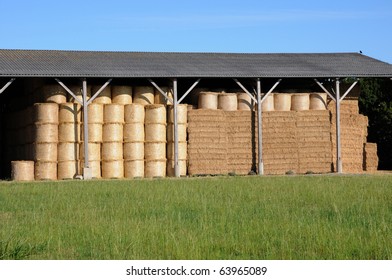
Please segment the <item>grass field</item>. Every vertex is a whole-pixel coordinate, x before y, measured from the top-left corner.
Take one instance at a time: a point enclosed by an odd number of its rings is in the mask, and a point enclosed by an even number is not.
[[[26,183],[0,182],[0,259],[392,259],[392,175],[331,176],[240,177],[224,177],[150,180],[76,181]]]

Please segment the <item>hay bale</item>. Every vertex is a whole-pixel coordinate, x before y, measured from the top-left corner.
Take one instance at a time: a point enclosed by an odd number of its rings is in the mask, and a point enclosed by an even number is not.
[[[126,123],[124,126],[124,133],[123,131],[124,137],[124,142],[142,142],[145,140],[145,136],[144,123]]]
[[[297,94],[292,94],[291,99],[291,110],[294,111],[304,111],[309,110],[309,106],[310,102],[309,95],[308,93],[299,93]]]
[[[144,155],[146,160],[161,160],[166,159],[166,142],[145,142],[144,145]]]
[[[187,174],[187,161],[185,160],[180,160],[178,161],[179,169],[179,175],[182,176],[186,176]],[[166,172],[168,177],[174,177],[175,175],[174,165],[174,161],[173,160],[169,160],[167,161],[167,165]]]
[[[131,104],[132,102],[132,87],[130,86],[112,86],[111,90],[112,98],[112,103],[125,105],[127,104]]]
[[[145,163],[145,177],[148,178],[156,178],[154,177],[162,178],[166,176],[166,160],[164,159],[162,160],[146,160]]]
[[[223,93],[218,95],[218,109],[222,109],[224,111],[236,111],[238,106],[237,99],[237,95],[234,93]]]
[[[91,170],[92,178],[96,178],[97,179],[101,178],[101,161],[99,160],[89,160],[89,166]],[[81,161],[80,164],[80,170],[83,170],[84,166],[84,161]]]
[[[187,125],[185,124],[178,124],[178,141],[185,142],[183,141],[187,141]],[[173,124],[169,124],[167,127],[167,141],[174,141],[174,126]]]
[[[124,119],[125,123],[144,123],[145,115],[145,113],[144,106],[140,104],[128,104],[130,105],[125,105],[124,110]]]
[[[33,121],[39,123],[48,123],[57,124],[59,121],[59,106],[58,104],[50,103],[35,103],[33,106]]]
[[[35,164],[34,170],[34,174],[35,180],[57,180],[57,163],[56,161],[52,162],[40,161],[36,161]]]
[[[147,124],[166,124],[167,117],[166,116],[166,110],[165,106],[160,104],[155,104],[157,105],[146,105],[145,108],[145,116],[144,123]]]
[[[274,111],[274,94],[270,94],[263,102],[261,106],[262,106],[262,111],[265,112]]]
[[[60,161],[59,160],[57,169],[58,175],[57,174],[58,180],[73,179],[78,175],[81,175],[79,171],[79,165],[78,161]]]
[[[75,95],[78,99],[82,101],[83,99],[83,89],[81,85],[72,85],[68,87]],[[88,100],[91,96],[91,87],[89,84],[87,87],[87,98]],[[68,96],[68,102],[76,103],[77,102],[73,96],[69,95]]]
[[[81,125],[76,123],[60,123],[58,127],[58,141],[61,142],[79,142],[81,139]]]
[[[58,141],[58,126],[57,124],[49,123],[35,123],[34,126],[35,135],[34,136],[34,142],[39,143],[57,143]]]
[[[126,142],[128,143],[124,143],[123,147],[124,159],[127,160],[144,160],[144,142]]]
[[[43,101],[49,103],[56,103],[58,104],[65,103],[67,98],[66,99],[67,94],[64,88],[58,84],[54,84],[52,85],[45,85],[43,88],[43,97],[44,95]]]
[[[124,164],[123,160],[103,160],[102,163],[102,176],[103,178],[112,179],[117,179],[124,178]]]
[[[199,95],[198,104],[198,108],[201,109],[210,109],[214,110],[218,109],[218,97],[219,93],[213,92],[200,92]]]
[[[33,181],[34,179],[34,161],[11,161],[11,179],[14,181]]]
[[[290,94],[280,93],[275,93],[274,96],[274,110],[277,111],[290,111],[291,107],[291,96]]]
[[[57,160],[60,161],[75,161],[79,160],[79,153],[80,155],[79,147],[79,143],[64,142],[60,142],[59,144],[58,142],[57,155]]]
[[[101,123],[89,123],[88,126],[88,141],[91,142],[102,143],[103,141],[103,124]],[[84,142],[84,129],[81,129],[81,138]]]
[[[112,103],[111,92],[111,86],[109,85],[105,87],[105,89],[91,102],[101,104],[108,104]],[[102,87],[99,85],[93,85],[91,89],[91,96],[95,96],[93,95]]]
[[[122,142],[124,134],[123,133],[123,124],[119,123],[105,123],[103,126],[103,142]]]
[[[123,158],[123,143],[121,142],[105,142],[103,143],[102,144],[102,160],[108,161],[115,160],[122,160]]]
[[[154,123],[147,123],[149,124],[145,124],[145,141],[150,142],[165,142],[166,140],[166,124]]]
[[[104,116],[104,108],[103,104],[93,103],[92,103],[88,105],[88,123],[96,123],[103,124],[104,120],[103,114]]]
[[[254,103],[251,97],[246,93],[238,93],[237,96],[237,102],[238,106],[237,109],[243,111],[251,111],[253,108],[254,107],[253,104]]]
[[[59,123],[80,123],[81,121],[81,105],[77,103],[64,103],[59,105],[59,113],[58,120],[59,118]]]
[[[34,160],[43,161],[57,161],[58,153],[58,149],[57,142],[53,142],[55,143],[35,143],[33,149],[33,158]]]
[[[134,87],[133,98],[133,102],[137,104],[148,105],[154,104],[154,88],[151,86],[136,86],[138,87]]]
[[[101,159],[101,144],[99,143],[90,143],[89,141],[88,146],[88,154],[89,160],[94,161],[100,161]],[[84,159],[84,143],[81,143],[80,146],[80,159]]]
[[[106,104],[104,107],[104,116],[103,120],[105,124],[112,123],[124,123],[124,105],[118,104]]]
[[[143,178],[144,176],[144,160],[125,160],[124,163],[124,177],[127,178]]]
[[[154,94],[154,103],[157,104],[172,105],[172,103],[171,101],[166,99],[157,89],[155,89]],[[173,92],[172,88],[166,87],[161,87],[162,91],[166,93],[167,96],[173,100]]]
[[[178,104],[177,107],[177,123],[180,124],[187,124],[187,117],[188,105],[186,104]],[[174,106],[172,105],[168,105],[167,108],[167,122],[170,123],[174,123]]]
[[[327,108],[327,94],[325,93],[313,93],[311,94],[310,95],[310,102],[309,109],[312,110],[326,110]]]
[[[187,142],[179,142],[178,145],[178,159],[181,160],[186,160],[187,158]],[[172,142],[168,142],[167,145],[167,159],[174,159],[174,143]]]

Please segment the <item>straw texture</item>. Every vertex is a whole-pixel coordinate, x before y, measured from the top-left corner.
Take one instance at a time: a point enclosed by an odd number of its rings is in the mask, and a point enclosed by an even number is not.
[[[73,179],[74,179],[76,175],[79,175],[79,165],[78,161],[59,161],[58,164],[57,173],[58,171],[58,180]]]
[[[178,141],[185,142],[183,141],[187,141],[187,125],[185,124],[178,124]],[[174,141],[174,124],[169,124],[167,127],[167,141]]]
[[[89,166],[91,170],[92,176],[92,178],[96,178],[97,179],[101,178],[101,161],[99,160],[89,160]],[[84,166],[84,161],[81,161],[80,168],[80,170],[83,170]]]
[[[127,160],[143,160],[144,158],[144,142],[127,142],[129,143],[124,143],[123,147],[124,151],[124,159]]]
[[[140,104],[132,104],[128,105],[125,105],[124,110],[124,118],[126,123],[144,123],[145,115],[145,113],[144,106]]]
[[[274,96],[274,110],[279,111],[290,111],[291,107],[291,96],[290,94],[280,93],[275,93]]]
[[[36,143],[34,146],[34,155],[33,153],[34,160],[41,161],[57,161],[58,153],[58,147],[56,142],[54,143]]]
[[[292,94],[291,99],[291,110],[294,111],[304,111],[309,110],[310,101],[309,94],[307,93],[303,93],[299,94]]]
[[[112,179],[117,179],[124,178],[124,164],[123,160],[113,160],[109,161],[103,160],[102,163],[102,176],[103,178]]]
[[[11,161],[11,179],[14,181],[33,181],[34,179],[34,161]]]
[[[253,108],[253,101],[250,96],[246,93],[239,93],[238,92],[237,97],[238,110],[245,111],[251,111]]]
[[[186,160],[187,158],[187,142],[179,142],[178,145],[178,159],[181,160]],[[174,142],[168,142],[167,145],[167,158],[170,159],[174,159]]]
[[[218,95],[218,109],[222,109],[224,111],[236,111],[238,106],[236,94],[232,93],[223,93]]]
[[[59,105],[59,113],[58,120],[59,118],[59,123],[80,123],[81,121],[81,105],[77,103],[64,103]]]
[[[106,142],[102,143],[102,160],[104,161],[118,160],[123,159],[123,143],[121,142]]]
[[[145,176],[146,178],[150,178],[159,177],[159,178],[167,176],[166,175],[166,160],[146,160],[145,163]]]
[[[144,123],[126,123],[124,126],[124,133],[123,131],[124,137],[124,142],[143,142],[145,139]]]
[[[58,104],[50,103],[35,103],[33,107],[33,121],[39,123],[47,123],[58,124],[59,120],[59,106]]]
[[[172,103],[171,101],[166,99],[157,89],[154,89],[154,103],[157,104],[171,105]],[[173,100],[173,93],[172,88],[166,87],[160,87],[166,94],[167,96]]]
[[[104,120],[103,114],[104,110],[103,104],[92,103],[88,105],[88,123],[98,123],[103,124]]]
[[[166,159],[166,142],[145,142],[144,151],[145,159],[148,160],[161,160]]]
[[[160,104],[155,104],[157,105],[146,105],[145,108],[145,121],[144,119],[145,124],[166,124],[167,119],[165,106]]]
[[[34,128],[35,126],[35,129],[34,142],[39,143],[57,143],[58,141],[58,126],[57,124],[47,123],[35,123]]]
[[[117,142],[115,141],[122,142],[123,140],[123,124],[119,123],[105,123],[103,126],[103,142]]]
[[[218,96],[219,94],[215,92],[200,92],[199,95],[198,104],[198,108],[201,109],[217,109],[218,107]]]
[[[124,163],[124,177],[127,178],[143,178],[144,176],[144,160],[125,160]]]
[[[111,98],[111,87],[109,84],[93,101],[93,103],[104,104],[108,104],[112,103]],[[93,85],[91,89],[91,96],[95,95],[95,94],[101,87],[101,85]]]
[[[263,112],[267,112],[274,111],[275,110],[274,99],[274,94],[270,94],[267,98],[266,97],[262,104],[262,110]]]
[[[132,87],[130,86],[125,86],[115,85],[117,86],[112,86],[111,90],[112,98],[112,103],[120,104],[124,105],[133,103],[132,102]]]
[[[180,124],[187,124],[187,118],[188,104],[178,104],[177,107],[177,123]],[[167,108],[167,122],[170,123],[174,123],[174,106],[172,105],[168,105]]]
[[[61,142],[79,142],[81,139],[81,126],[80,124],[70,123],[60,123],[58,127],[58,141]]]
[[[118,104],[106,104],[104,107],[104,119],[103,119],[105,124],[112,123],[124,123],[124,105]]]
[[[35,180],[57,180],[57,163],[56,161],[52,162],[37,161],[36,163],[35,161],[34,174]]]
[[[100,161],[101,159],[101,144],[99,143],[93,143],[89,142],[88,145],[88,154],[89,160],[94,161]],[[84,143],[80,143],[80,159],[84,159]]]
[[[55,84],[51,85],[45,85],[43,88],[43,90],[44,102],[51,103],[55,103],[59,104],[64,103],[66,102],[66,98],[67,94],[64,88],[58,84]]]
[[[310,102],[309,109],[312,110],[326,110],[327,106],[327,94],[325,93],[313,93],[311,94],[310,95]]]
[[[80,144],[78,143],[64,142],[59,142],[57,148],[57,160],[60,161],[75,161],[79,160],[79,155],[80,153],[79,148]]]
[[[150,123],[145,125],[145,141],[150,142],[166,142],[166,126],[165,124],[155,123]]]
[[[133,102],[137,104],[147,105],[154,104],[154,88],[150,86],[138,86],[133,88],[134,89],[133,96]]]

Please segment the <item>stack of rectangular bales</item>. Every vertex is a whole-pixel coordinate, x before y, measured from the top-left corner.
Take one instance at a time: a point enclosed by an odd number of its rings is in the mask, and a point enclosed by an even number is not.
[[[222,110],[199,109],[197,110],[189,110],[188,113],[188,171],[189,175],[216,174],[227,174],[228,167],[227,164],[227,145],[228,141],[227,134],[227,128],[225,114]]]
[[[364,162],[363,166],[365,171],[371,171],[369,172],[376,171],[378,167],[377,145],[376,143],[375,143],[365,143],[364,148]]]

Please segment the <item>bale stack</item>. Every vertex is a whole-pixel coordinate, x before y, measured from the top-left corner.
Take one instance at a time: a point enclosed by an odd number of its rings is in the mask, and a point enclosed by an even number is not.
[[[155,89],[154,94],[154,102],[155,104],[172,105],[172,103],[171,101],[166,99],[157,89]],[[166,87],[161,87],[162,91],[165,92],[166,95],[173,100],[173,92],[172,88]]]
[[[166,119],[167,119],[165,106],[161,104],[157,104],[155,105],[145,105],[145,141],[144,146],[145,168],[145,177],[149,178],[158,177],[166,177]]]
[[[187,172],[187,110],[188,104],[181,104],[177,106],[177,112],[178,134],[178,156],[179,172],[180,176],[186,176]],[[167,107],[168,114],[167,119],[168,126],[167,127],[167,176],[171,177],[175,176],[174,167],[174,117],[173,106],[171,105]]]
[[[228,149],[227,148],[228,171],[237,174],[245,175],[249,173],[252,169],[252,149],[253,145],[252,136],[252,111],[237,111],[235,112],[225,112],[226,122],[227,127]]]
[[[218,99],[219,93],[217,92],[200,92],[198,96],[198,108],[201,109],[210,109],[214,110],[218,109]]]
[[[363,166],[365,171],[369,171],[372,172],[377,171],[378,165],[377,146],[377,144],[375,143],[365,143],[364,146],[364,162]]]
[[[310,94],[310,98],[309,109],[312,110],[326,110],[327,108],[327,94],[325,93],[319,93],[315,92]]]
[[[224,111],[236,111],[238,106],[237,97],[238,96],[234,93],[222,93],[218,95],[218,109],[222,109]]]
[[[111,87],[111,91],[112,103],[125,105],[130,104],[132,104],[132,87],[130,86],[124,86],[116,85]]]
[[[33,158],[35,162],[35,180],[57,180],[57,156],[58,158],[57,149],[58,139],[59,105],[55,103],[36,103],[33,108],[34,134]]]
[[[133,102],[137,104],[148,105],[154,104],[154,88],[151,86],[138,86],[133,88],[134,89],[133,94]]]
[[[124,106],[124,122],[125,120],[124,129],[124,176],[127,178],[140,178],[144,177],[144,143],[145,139],[144,126],[145,113],[144,106],[140,104],[130,104]]]
[[[253,109],[254,105],[254,103],[252,99],[247,93],[243,92],[244,93],[238,93],[237,96],[237,102],[238,106],[237,109],[241,111],[250,111]]]
[[[67,98],[67,93],[63,87],[58,84],[48,84],[50,85],[45,85],[43,88],[43,100],[41,101],[48,103],[54,103],[61,104],[66,102]]]
[[[200,109],[188,111],[188,171],[189,175],[214,174],[227,174],[228,170],[227,162],[227,145],[228,141],[226,127],[226,122],[225,113],[221,110],[205,110]]]
[[[274,110],[279,111],[290,111],[291,107],[291,94],[283,93],[274,93],[274,98],[273,96],[274,104]]]
[[[58,164],[58,179],[73,179],[76,175],[81,174],[80,170],[79,145],[81,138],[81,106],[76,103],[64,103],[59,105],[59,133],[58,154],[57,158]]]
[[[11,179],[15,181],[33,181],[34,179],[34,161],[11,161]]]
[[[101,147],[103,139],[104,105],[96,103],[91,103],[88,107],[88,151],[89,165],[91,169],[93,179],[94,178],[101,178]],[[84,166],[84,143],[83,128],[82,131],[82,141],[80,147],[81,171]]]
[[[110,104],[112,103],[111,90],[111,86],[107,85],[104,89],[93,101],[93,103],[102,104]],[[99,85],[93,85],[91,88],[91,96],[94,96],[97,91],[100,90],[101,86]]]
[[[106,104],[104,107],[103,140],[102,147],[102,178],[124,178],[123,146],[123,139],[124,111],[124,105],[118,104]]]

